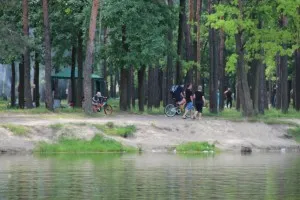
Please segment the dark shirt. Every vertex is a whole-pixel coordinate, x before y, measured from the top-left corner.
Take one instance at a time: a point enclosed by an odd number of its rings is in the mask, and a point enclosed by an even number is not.
[[[233,99],[232,98],[232,92],[230,91],[229,90],[226,94],[226,98],[229,100]]]
[[[186,88],[185,94],[186,92],[186,102],[189,103],[192,101],[190,96],[194,95],[193,94],[191,90],[187,89]]]
[[[180,86],[178,86],[174,93],[175,95],[176,102],[177,101],[181,101],[182,99],[181,93],[183,92],[183,88]]]
[[[203,95],[203,92],[199,91],[196,91],[195,94],[195,103],[203,103],[203,97],[202,99]]]
[[[103,101],[103,97],[98,97],[97,95],[93,97],[92,100],[94,103],[102,103]]]

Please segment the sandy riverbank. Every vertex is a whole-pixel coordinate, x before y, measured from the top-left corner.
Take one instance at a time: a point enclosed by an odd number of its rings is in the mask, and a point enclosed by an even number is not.
[[[62,135],[86,139],[92,138],[99,131],[87,124],[103,124],[108,122],[112,122],[119,125],[131,124],[137,126],[137,131],[133,138],[127,138],[113,137],[124,144],[140,148],[144,151],[164,151],[184,142],[195,141],[207,141],[215,144],[220,150],[240,151],[242,146],[250,147],[254,150],[279,150],[284,149],[289,150],[300,150],[300,144],[290,138],[286,137],[288,126],[284,125],[269,125],[262,123],[238,122],[209,118],[205,118],[201,121],[187,120],[182,120],[180,117],[168,118],[164,116],[153,116],[121,114],[113,117],[87,118],[78,118],[74,119],[68,118],[59,118],[54,115],[50,116],[5,114],[0,114],[0,124],[11,124],[28,126],[30,130],[28,136],[17,136],[8,130],[0,126],[0,152],[31,152],[39,141],[54,142]],[[49,126],[60,123],[65,125],[63,130],[57,131]]]

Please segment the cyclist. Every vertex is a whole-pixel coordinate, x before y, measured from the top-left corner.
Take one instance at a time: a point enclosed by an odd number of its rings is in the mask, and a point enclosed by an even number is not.
[[[92,99],[92,104],[95,105],[102,104],[103,102],[104,97],[100,94],[102,93],[98,91],[94,97]]]
[[[174,96],[172,97],[174,97],[176,102],[178,105],[182,105],[185,104],[186,101],[184,97],[184,92],[183,85],[178,85],[174,92]]]

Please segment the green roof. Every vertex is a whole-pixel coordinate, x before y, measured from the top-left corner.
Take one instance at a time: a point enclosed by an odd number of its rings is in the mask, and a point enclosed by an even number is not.
[[[67,67],[63,68],[60,72],[56,73],[54,73],[50,76],[53,78],[60,79],[71,79],[71,69],[70,67]],[[100,79],[103,77],[98,76],[100,75],[92,74],[92,79]],[[78,68],[75,68],[75,78],[78,78]]]

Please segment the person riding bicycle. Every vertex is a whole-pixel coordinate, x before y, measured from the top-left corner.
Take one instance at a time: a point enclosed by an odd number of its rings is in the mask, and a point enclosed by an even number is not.
[[[98,91],[94,97],[92,99],[92,104],[95,105],[102,104],[104,99],[104,97],[100,94],[102,93]]]
[[[185,103],[186,101],[184,97],[184,90],[183,85],[178,85],[174,92],[173,93],[173,97],[174,97],[177,104],[180,105],[186,104]]]

